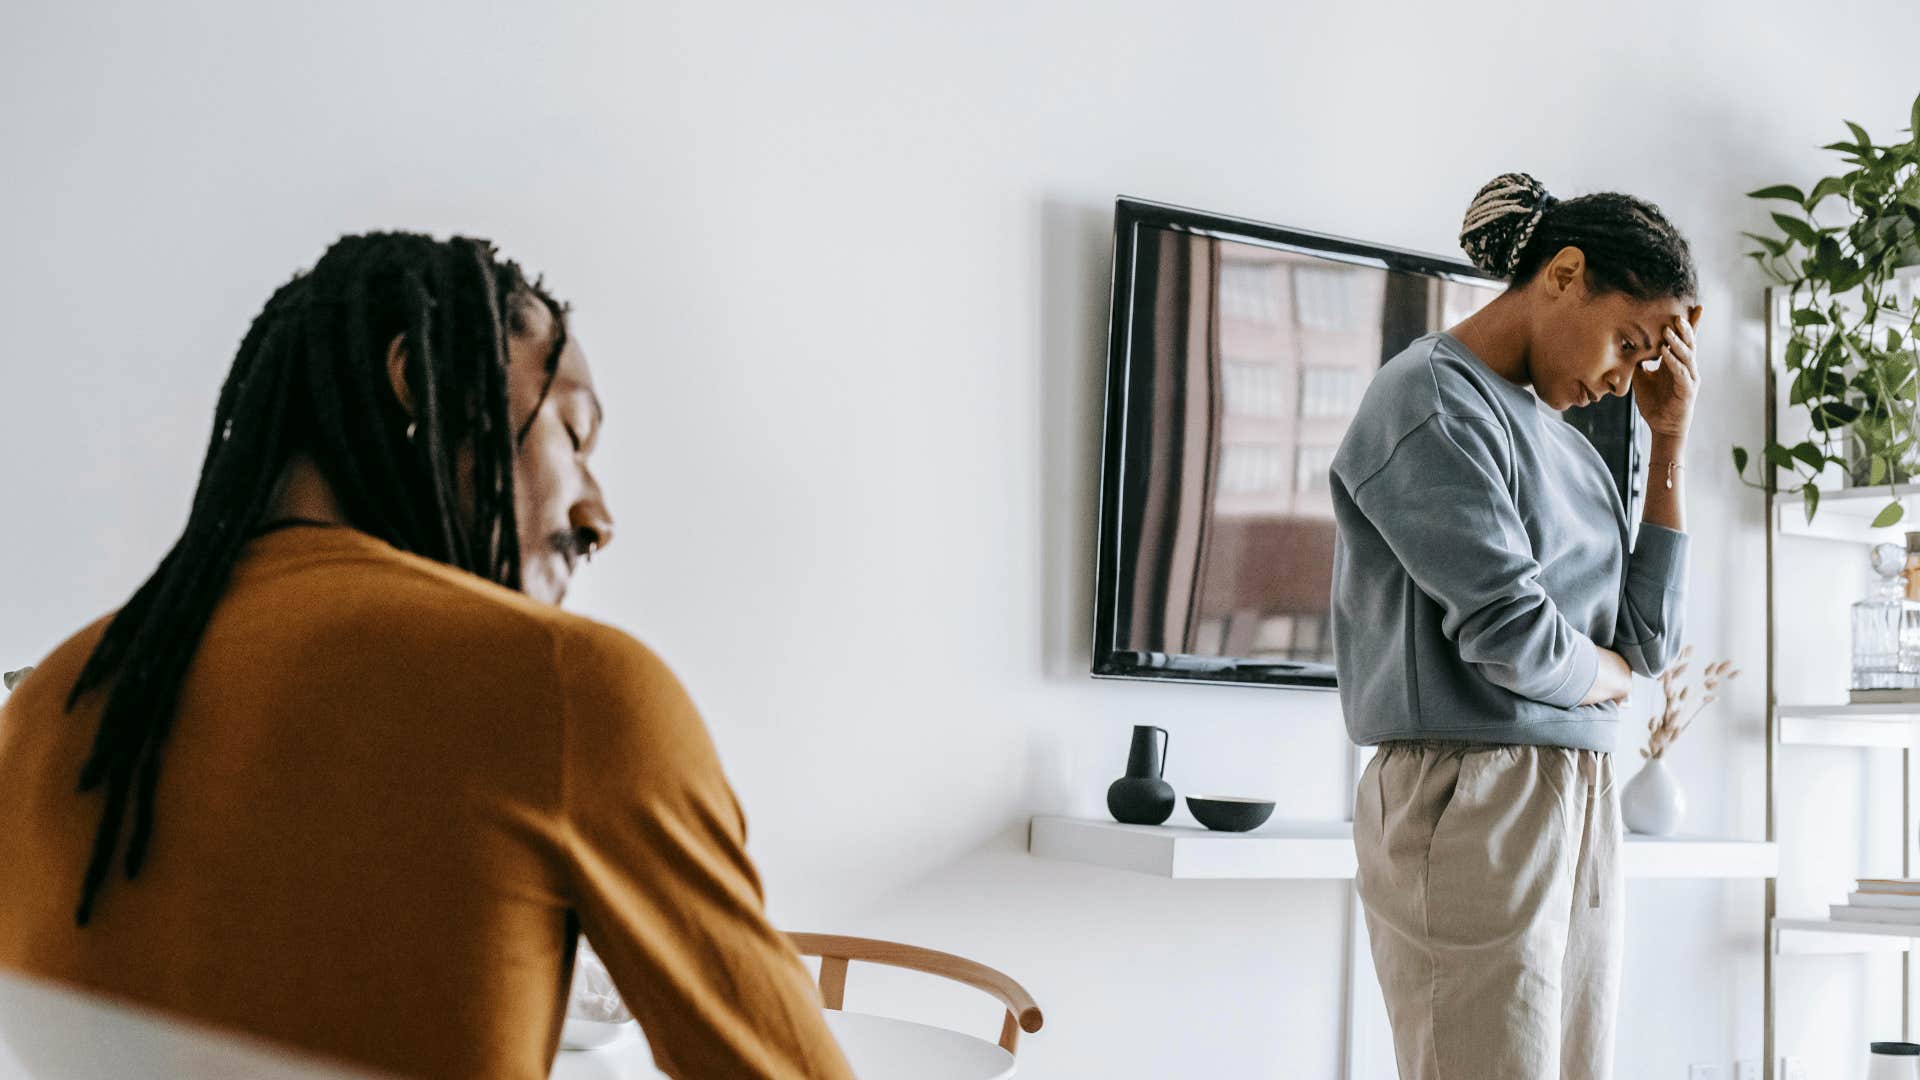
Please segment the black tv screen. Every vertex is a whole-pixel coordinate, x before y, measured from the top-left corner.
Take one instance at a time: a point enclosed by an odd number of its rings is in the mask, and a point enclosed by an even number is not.
[[[1453,325],[1497,296],[1505,286],[1466,262],[1126,198],[1117,201],[1097,568],[1093,673],[1097,676],[1330,688],[1335,686],[1329,607],[1335,528],[1328,478],[1330,461],[1375,370],[1417,337]],[[1596,443],[1628,501],[1636,464],[1631,399],[1611,398],[1564,415]]]

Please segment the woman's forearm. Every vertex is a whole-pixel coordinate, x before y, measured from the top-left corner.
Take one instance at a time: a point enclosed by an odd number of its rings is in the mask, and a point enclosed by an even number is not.
[[[1647,480],[1647,493],[1643,520],[1677,531],[1685,532],[1684,499],[1686,470],[1684,457],[1685,437],[1655,432],[1652,439]]]

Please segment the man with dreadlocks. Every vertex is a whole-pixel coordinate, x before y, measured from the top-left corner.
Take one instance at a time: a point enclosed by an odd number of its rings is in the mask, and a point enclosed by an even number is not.
[[[245,336],[218,403],[207,459],[183,534],[123,608],[65,642],[20,683],[0,713],[0,967],[272,1039],[355,1065],[411,1076],[545,1078],[556,1047],[577,935],[591,938],[670,1076],[847,1076],[803,966],[766,917],[740,810],[689,697],[661,661],[626,634],[557,610],[575,566],[612,540],[612,523],[589,465],[603,417],[586,362],[560,304],[484,241],[380,233],[343,239],[273,296]]]

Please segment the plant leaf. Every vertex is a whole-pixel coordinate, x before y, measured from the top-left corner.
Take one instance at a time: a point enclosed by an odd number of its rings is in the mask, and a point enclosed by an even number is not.
[[[1787,449],[1776,444],[1769,444],[1764,449],[1764,454],[1768,463],[1776,468],[1791,471],[1795,460]]]
[[[1805,403],[1810,395],[1810,378],[1814,373],[1814,369],[1804,368],[1797,372],[1791,383],[1789,393],[1789,406],[1798,406]]]
[[[1819,413],[1824,413],[1830,425],[1843,425],[1851,423],[1861,415],[1860,408],[1844,402],[1829,401],[1818,406],[1815,411]]]
[[[1899,501],[1895,500],[1889,503],[1875,518],[1872,523],[1872,528],[1883,528],[1888,527],[1900,521],[1903,515],[1903,508]]]
[[[1819,504],[1820,492],[1819,488],[1812,483],[1808,483],[1802,489],[1805,499],[1805,508],[1806,520],[1810,525],[1813,520]]]
[[[1864,152],[1870,152],[1874,145],[1866,130],[1856,123],[1849,120],[1844,122],[1855,137],[1856,144]]]
[[[1812,225],[1797,218],[1776,212],[1770,216],[1785,234],[1810,249],[1816,248],[1820,237]]]
[[[1785,255],[1789,245],[1775,238],[1761,236],[1756,234],[1743,232],[1742,235],[1757,242],[1765,249],[1765,253],[1775,256]]]
[[[1795,326],[1813,325],[1826,325],[1828,321],[1825,315],[1816,309],[1806,308],[1793,311],[1792,322]]]
[[[1886,460],[1878,454],[1873,454],[1870,459],[1869,473],[1870,473],[1868,482],[1870,486],[1878,485],[1886,478]]]
[[[1767,187],[1748,193],[1747,197],[1762,200],[1774,199],[1785,200],[1804,205],[1807,197],[1796,186],[1782,184]]]
[[[1737,474],[1744,477],[1744,471],[1749,461],[1749,452],[1744,448],[1736,445],[1732,450],[1732,455]]]
[[[1829,273],[1824,275],[1831,291],[1837,295],[1851,293],[1875,273],[1876,264],[1863,262],[1850,256],[1837,255],[1828,265]],[[1857,318],[1852,321],[1857,325],[1871,327],[1876,317],[1872,312]],[[1864,296],[1871,293],[1872,289],[1861,289],[1860,293]],[[1833,318],[1836,325],[1842,324],[1838,316]]]
[[[1910,127],[1909,131],[1920,136],[1920,97],[1916,97],[1911,109]]]
[[[1829,196],[1845,194],[1850,190],[1851,184],[1841,177],[1828,177],[1820,180],[1808,194],[1803,206],[1810,212],[1822,201]]]
[[[1825,454],[1810,441],[1804,441],[1790,449],[1790,453],[1795,457],[1806,463],[1813,469],[1817,471],[1825,464]]]

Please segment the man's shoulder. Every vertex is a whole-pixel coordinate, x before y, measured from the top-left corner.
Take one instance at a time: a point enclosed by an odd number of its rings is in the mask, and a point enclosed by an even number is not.
[[[555,641],[556,657],[563,679],[575,687],[594,694],[654,696],[663,693],[677,695],[682,691],[677,678],[655,649],[622,628],[583,616],[552,609],[546,613],[545,625]]]
[[[589,655],[604,663],[643,648],[623,631],[539,600],[456,567],[354,537],[306,557],[242,565],[216,619],[229,634],[256,635],[303,653],[316,647],[330,655],[354,656],[386,667],[411,665],[423,670],[489,671],[501,679],[536,679],[543,682]]]
[[[391,635],[396,646],[411,643],[427,648],[453,645],[468,638],[490,641],[503,650],[519,645],[539,648],[553,637],[567,613],[459,568],[403,552],[378,551],[365,560],[292,567],[285,574],[259,579],[259,595],[266,600],[282,592],[300,594],[307,618],[340,632],[377,632]],[[254,585],[254,580],[244,579],[235,585]]]
[[[563,679],[574,681],[640,677],[657,679],[666,674],[665,665],[654,651],[629,632],[611,624],[549,604],[459,570],[423,560],[411,560],[419,588],[433,597],[416,615],[429,636],[473,638],[535,650],[552,659]]]

